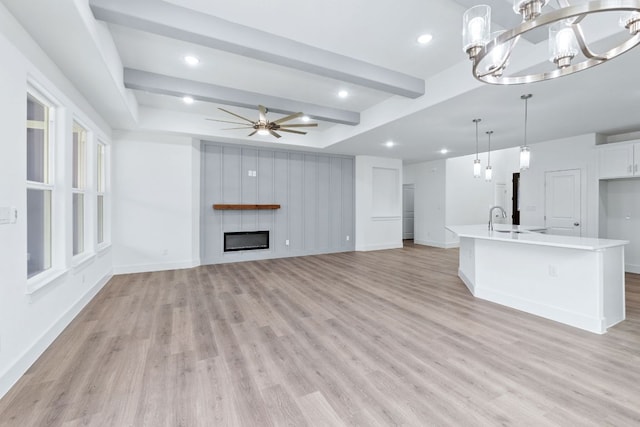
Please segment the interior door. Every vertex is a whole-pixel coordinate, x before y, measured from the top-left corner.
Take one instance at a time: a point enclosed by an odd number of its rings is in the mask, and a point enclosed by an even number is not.
[[[414,184],[404,184],[403,187],[403,239],[414,239]]]
[[[545,225],[549,234],[554,234],[580,236],[582,235],[581,201],[581,171],[578,169],[571,170],[546,172],[545,177]]]

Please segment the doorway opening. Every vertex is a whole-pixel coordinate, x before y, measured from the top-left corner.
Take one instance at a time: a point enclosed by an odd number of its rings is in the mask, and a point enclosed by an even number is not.
[[[513,173],[512,184],[512,225],[520,225],[520,205],[519,201],[520,191],[520,172],[516,173]]]
[[[404,184],[403,187],[403,240],[414,240],[414,200],[415,184]]]

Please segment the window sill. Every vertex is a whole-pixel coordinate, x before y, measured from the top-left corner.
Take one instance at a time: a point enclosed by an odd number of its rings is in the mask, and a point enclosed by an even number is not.
[[[101,243],[103,244],[99,244],[97,248],[97,254],[100,256],[104,254],[106,252],[111,249],[111,243]]]
[[[373,216],[370,218],[374,221],[395,221],[400,220],[403,218],[401,216],[397,216],[393,215],[385,216],[377,215],[379,216]]]
[[[50,269],[35,276],[31,278],[27,279],[27,287],[26,294],[31,295],[35,293],[45,287],[55,282],[59,279],[67,274],[69,270],[54,270]]]
[[[96,254],[94,253],[83,253],[85,254],[80,254],[75,256],[72,260],[72,268],[75,270],[81,268],[86,264],[95,258]]]

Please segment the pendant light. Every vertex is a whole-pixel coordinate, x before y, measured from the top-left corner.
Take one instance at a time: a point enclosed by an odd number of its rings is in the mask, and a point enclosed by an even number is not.
[[[476,132],[476,160],[475,158],[474,163],[473,170],[474,178],[480,178],[481,176],[481,162],[478,156],[479,156],[478,151],[478,123],[483,119],[473,119],[474,124],[475,122]]]
[[[490,164],[491,141],[491,136],[493,133],[493,131],[487,131],[486,133],[488,136],[488,162],[487,166],[485,170],[485,180],[488,182],[492,180],[492,168]]]
[[[527,133],[528,111],[528,101],[532,96],[532,94],[526,94],[521,96],[521,99],[525,101],[524,126],[524,143],[521,147],[520,156],[520,170],[525,170],[529,169],[530,163],[530,152],[529,148],[527,144]]]

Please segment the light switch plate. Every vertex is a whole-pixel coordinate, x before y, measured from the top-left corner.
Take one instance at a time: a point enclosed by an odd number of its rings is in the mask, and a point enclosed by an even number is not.
[[[0,207],[0,224],[7,224],[11,223],[12,215],[12,209],[9,207]]]

